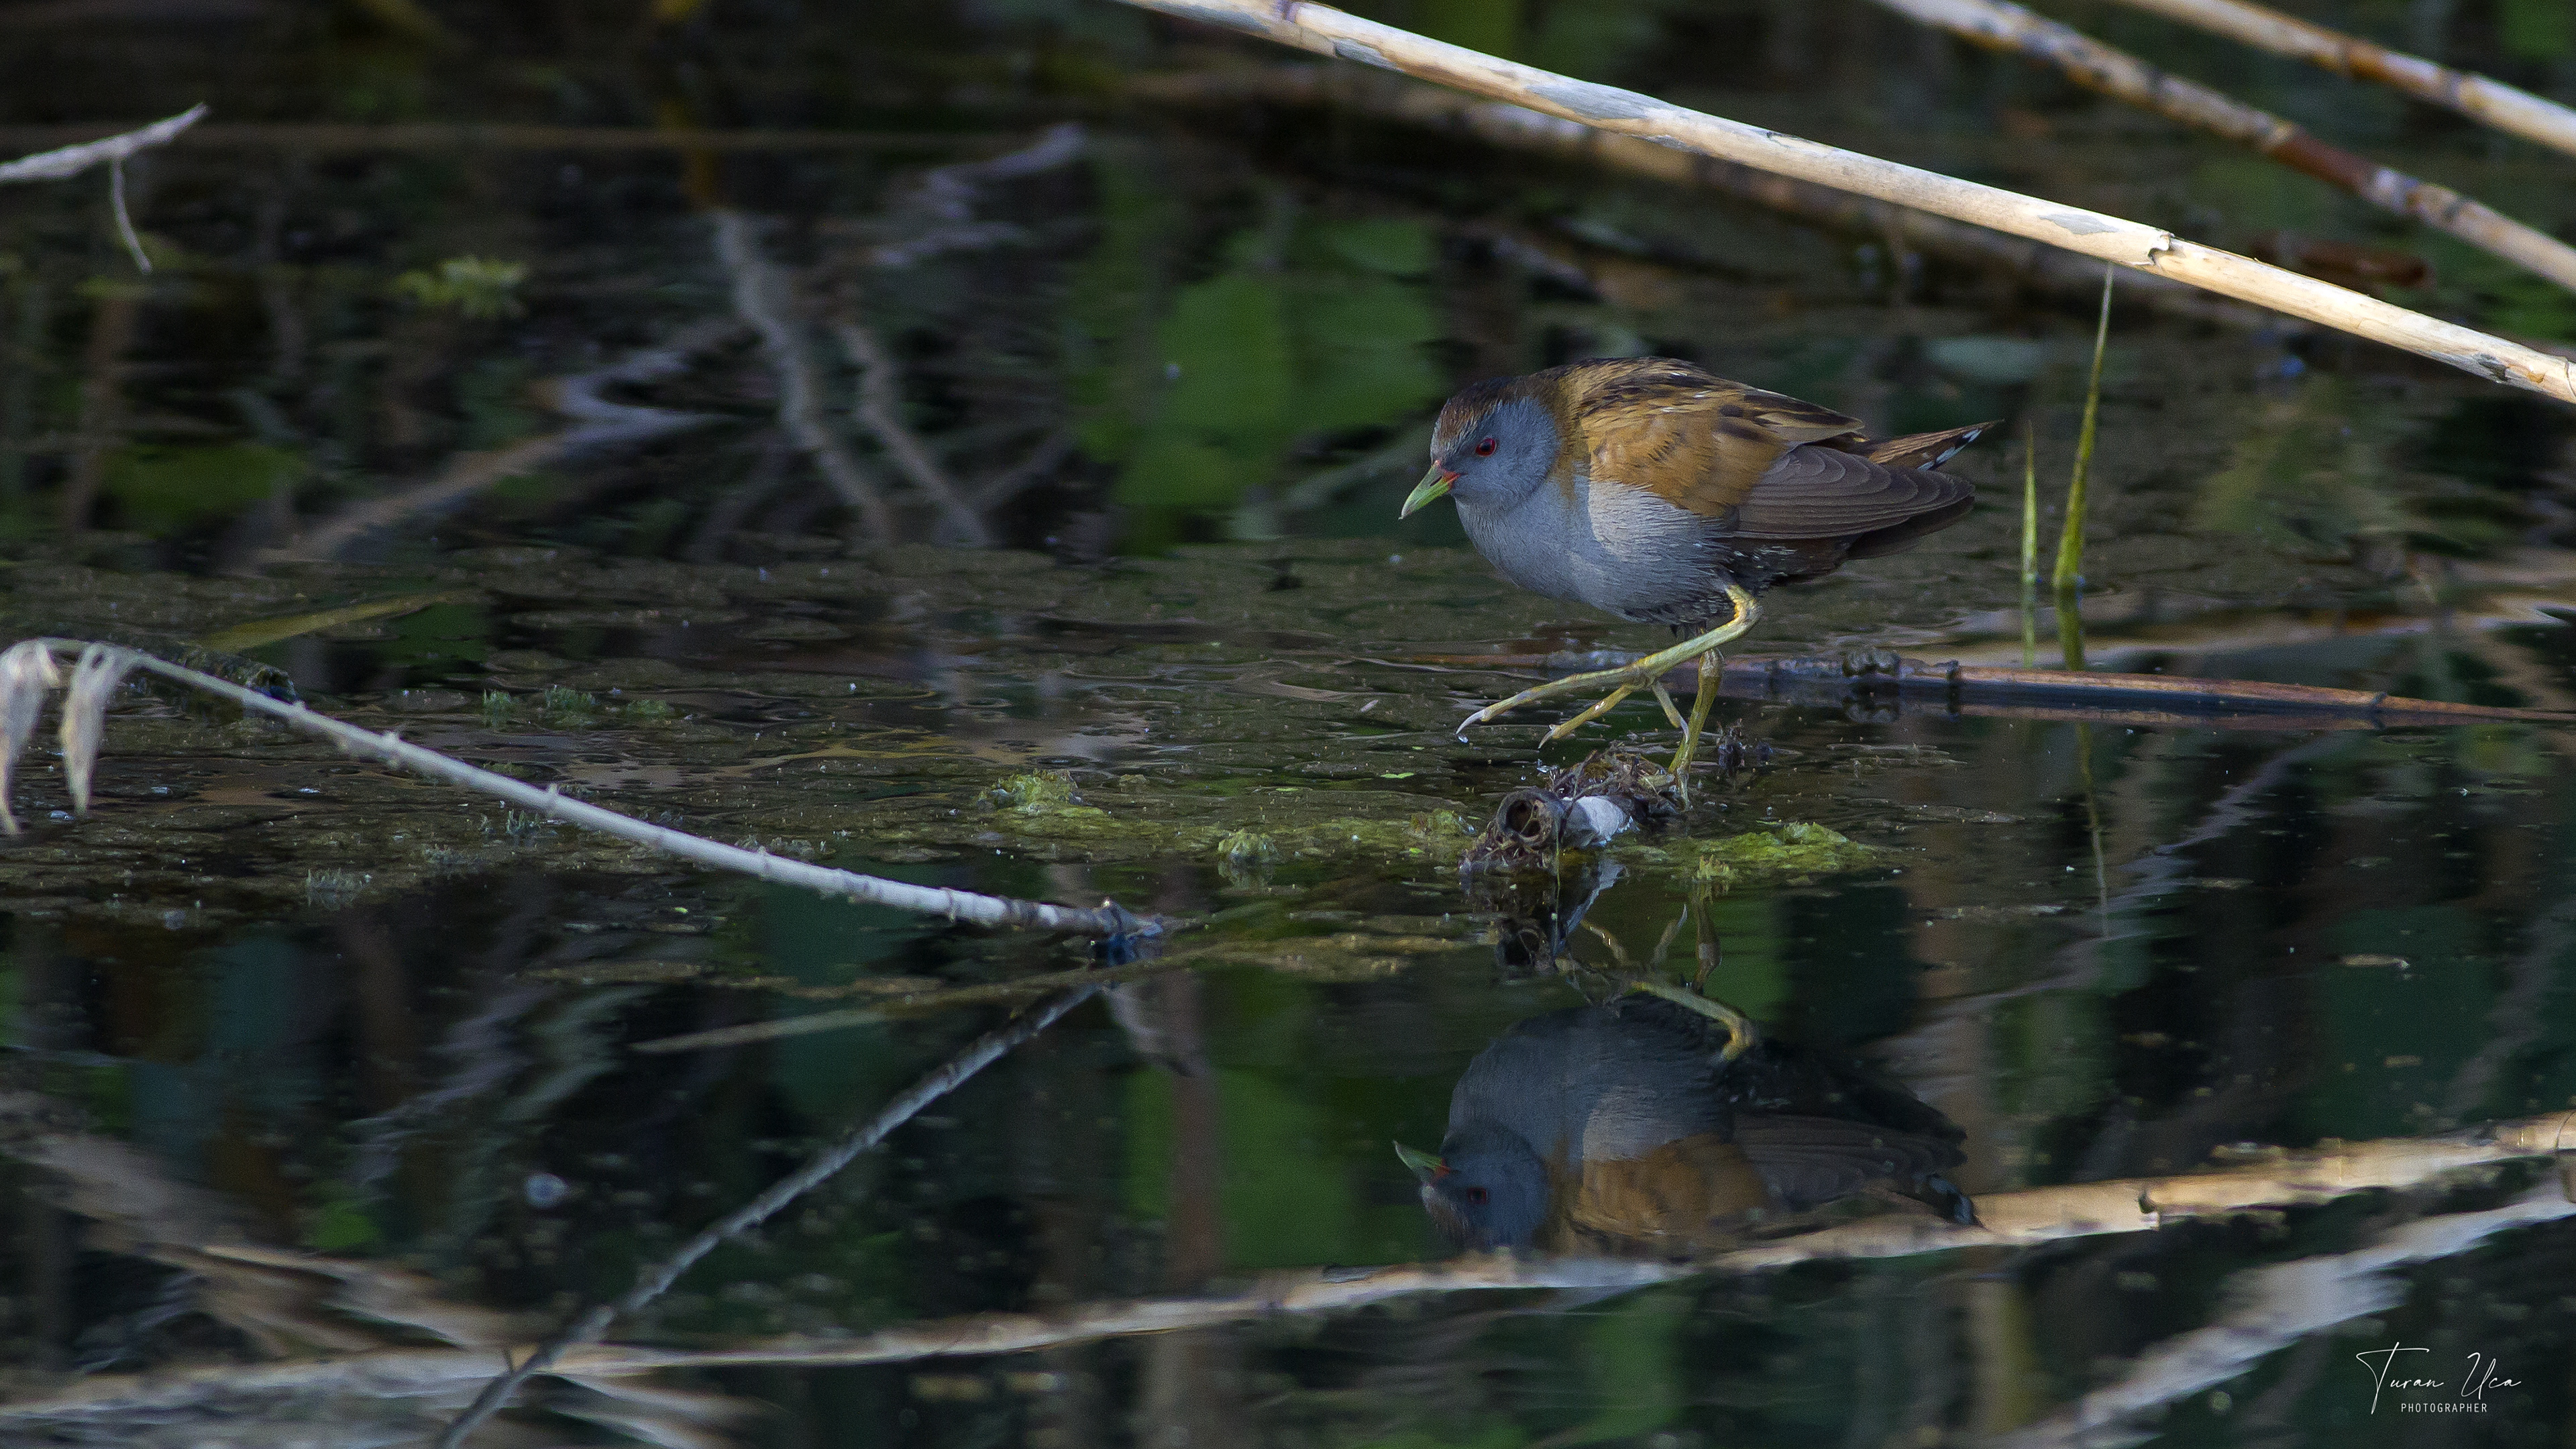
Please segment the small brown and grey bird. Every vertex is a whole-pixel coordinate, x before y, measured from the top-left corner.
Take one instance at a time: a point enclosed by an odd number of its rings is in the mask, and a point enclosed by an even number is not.
[[[1533,1248],[1563,1253],[1687,1256],[1731,1246],[1748,1234],[1796,1230],[1820,1210],[1852,1199],[1963,1224],[1976,1222],[1974,1204],[1946,1175],[1963,1161],[1961,1129],[1898,1083],[1851,1059],[1766,1038],[1731,1007],[1666,987],[1532,1018],[1514,1025],[1472,1061],[1453,1091],[1446,1133],[1437,1157],[1398,1144],[1397,1152],[1419,1180],[1422,1204],[1444,1236],[1472,1249]]]
[[[1704,658],[1697,699],[1686,722],[1659,680],[1671,668],[1708,655],[1749,628],[1759,613],[1755,596],[1773,585],[1820,578],[1850,560],[1893,553],[1962,518],[1973,506],[1973,486],[1936,470],[1995,423],[1872,442],[1858,420],[1810,403],[1735,383],[1673,358],[1596,359],[1472,385],[1446,403],[1434,428],[1431,469],[1403,504],[1402,517],[1448,494],[1476,548],[1510,581],[1545,596],[1588,604],[1628,621],[1665,623],[1694,637],[1619,669],[1567,676],[1485,708],[1464,723],[1479,724],[1521,705],[1602,685],[1613,693],[1550,732],[1551,741],[1606,712],[1638,688],[1650,688],[1685,735],[1672,770],[1684,777],[1714,695],[1719,670]]]

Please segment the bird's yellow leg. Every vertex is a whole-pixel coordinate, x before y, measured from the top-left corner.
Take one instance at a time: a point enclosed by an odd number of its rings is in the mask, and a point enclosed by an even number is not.
[[[1652,690],[1669,723],[1676,728],[1686,728],[1686,723],[1671,694],[1660,679],[1653,683]]]
[[[1688,789],[1688,772],[1706,721],[1718,692],[1722,674],[1722,660],[1717,650],[1712,649],[1698,659],[1698,680],[1693,707],[1684,728],[1684,736],[1669,769],[1686,800]]]
[[[1758,604],[1752,595],[1731,581],[1725,590],[1736,612],[1728,622],[1672,647],[1650,654],[1620,668],[1569,675],[1528,689],[1468,716],[1459,729],[1484,723],[1523,705],[1597,687],[1624,688],[1622,692],[1649,685],[1676,665],[1713,650],[1748,631],[1759,616]],[[1580,720],[1596,718],[1598,713],[1588,712]]]
[[[1720,1054],[1721,1061],[1731,1062],[1759,1043],[1761,1030],[1750,1018],[1721,1002],[1688,989],[1650,978],[1632,981],[1628,989],[1657,996],[1714,1020],[1727,1029],[1730,1040]]]
[[[1555,726],[1541,743],[1550,743],[1565,737],[1586,724],[1609,712],[1634,692],[1636,686],[1632,684],[1620,687],[1593,705]]]

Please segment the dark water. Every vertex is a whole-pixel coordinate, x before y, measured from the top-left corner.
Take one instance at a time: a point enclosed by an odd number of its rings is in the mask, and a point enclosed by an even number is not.
[[[149,279],[123,259],[95,177],[0,196],[0,631],[211,648],[340,717],[700,835],[913,882],[1160,913],[1189,929],[608,1335],[676,1367],[535,1381],[477,1443],[1356,1445],[2554,1442],[2571,1432],[2575,1238],[2553,1166],[2447,1136],[2576,1107],[2576,785],[2564,726],[2498,720],[2436,729],[1958,709],[1936,696],[1720,704],[1769,762],[1701,781],[1680,820],[1517,884],[1461,879],[1458,855],[1505,794],[1613,739],[1670,744],[1651,702],[1543,750],[1544,709],[1454,737],[1465,713],[1536,678],[1532,657],[1663,643],[1496,582],[1441,508],[1397,524],[1430,410],[1459,381],[1597,353],[1666,352],[1902,430],[2012,420],[1958,463],[1988,504],[1920,549],[1776,595],[1751,650],[2018,663],[2018,437],[2035,431],[2049,540],[2084,390],[2091,296],[1429,132],[1247,99],[1156,104],[1126,78],[1277,61],[1111,7],[492,9],[384,3],[335,9],[25,5],[3,13],[11,125],[138,119],[211,98],[222,126],[133,168]],[[2,1441],[167,1445],[414,1443],[496,1369],[1050,988],[985,990],[1090,964],[1085,942],[985,931],[686,868],[173,696],[134,694],[111,717],[96,811],[75,822],[48,735],[11,788],[25,832],[0,845]],[[2130,301],[2114,313],[2084,610],[2094,666],[2558,709],[2576,705],[2576,432],[2564,414],[2399,355],[2287,329],[2180,317]],[[1461,1074],[1513,1025],[1609,999],[1632,977],[1693,978],[1777,1043],[1891,1082],[1961,1134],[1946,1176],[2021,1242],[1747,1269],[1593,1235],[1609,1265],[1533,1258],[1512,1290],[1391,1293],[1356,1306],[1217,1312],[1283,1271],[1330,1292],[1449,1254],[1391,1143],[1438,1148]],[[1383,16],[1745,118],[2247,246],[2281,228],[2429,256],[2438,280],[2398,300],[2527,336],[2576,338],[2566,298],[2311,186],[1852,6],[1441,6]],[[2568,220],[2563,166],[2376,95],[2097,9],[2070,18],[2545,225]],[[2078,1185],[2226,1170],[2341,1144],[2383,1167],[2140,1232],[2072,1227]],[[2571,75],[2555,13],[2516,4],[2317,12],[2547,89]],[[738,309],[717,213],[751,238],[835,444],[888,507],[877,538],[778,419],[785,383]],[[862,426],[837,323],[863,325],[897,361],[906,417],[965,505],[941,509]],[[685,415],[661,433],[534,451],[440,504],[349,514],[558,434],[580,396]],[[797,132],[733,150],[654,138],[682,126]],[[1009,1352],[952,1352],[988,1313],[1024,1314]],[[679,355],[657,375],[599,373],[656,345]],[[1768,1222],[1690,1252],[1786,1242]]]

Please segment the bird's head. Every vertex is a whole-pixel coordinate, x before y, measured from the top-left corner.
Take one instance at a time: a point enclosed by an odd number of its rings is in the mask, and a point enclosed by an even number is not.
[[[1399,516],[1406,517],[1444,494],[1453,495],[1461,509],[1503,509],[1519,501],[1555,472],[1563,438],[1556,420],[1544,402],[1515,388],[1513,379],[1499,379],[1475,384],[1449,400],[1435,425],[1431,446],[1432,466],[1405,502]]]
[[[1526,1247],[1534,1241],[1548,1210],[1549,1184],[1544,1163],[1522,1138],[1502,1130],[1470,1128],[1451,1133],[1439,1158],[1399,1145],[1398,1154],[1419,1178],[1421,1201],[1437,1228],[1454,1243],[1475,1250]]]

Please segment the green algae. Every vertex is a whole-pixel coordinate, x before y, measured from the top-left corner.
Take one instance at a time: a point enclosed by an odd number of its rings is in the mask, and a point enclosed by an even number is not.
[[[1767,881],[1793,881],[1882,865],[1899,852],[1855,841],[1828,826],[1810,822],[1789,822],[1773,828],[1750,831],[1710,841],[1676,840],[1660,845],[1633,844],[1615,852],[1620,860],[1679,874],[1697,889],[1721,889]]]

